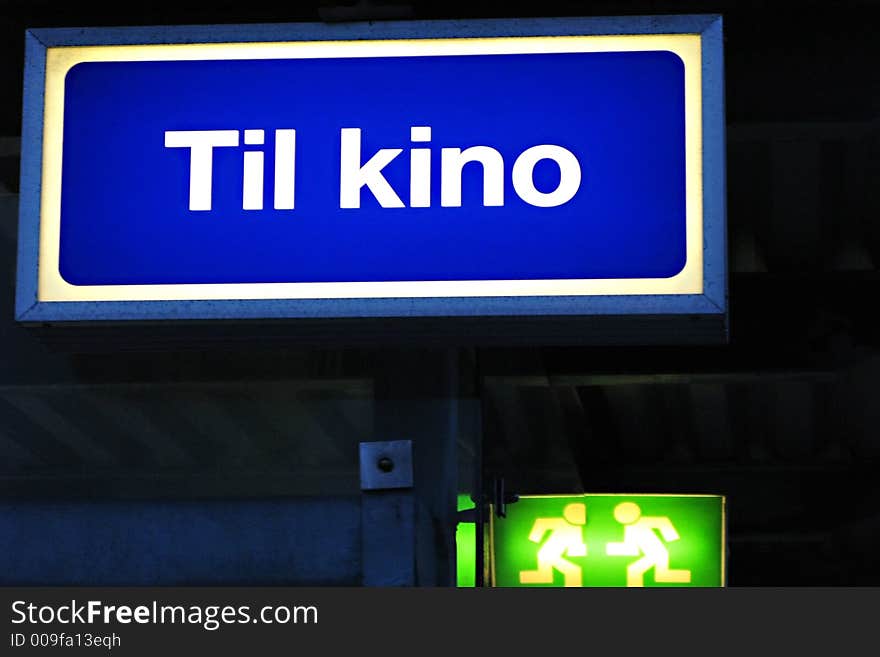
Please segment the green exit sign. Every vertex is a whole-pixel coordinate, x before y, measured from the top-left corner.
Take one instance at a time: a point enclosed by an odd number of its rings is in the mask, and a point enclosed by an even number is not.
[[[725,585],[725,497],[709,495],[619,495],[587,494],[578,496],[525,496],[507,507],[506,518],[494,518],[491,534],[493,585],[504,587],[716,587]]]

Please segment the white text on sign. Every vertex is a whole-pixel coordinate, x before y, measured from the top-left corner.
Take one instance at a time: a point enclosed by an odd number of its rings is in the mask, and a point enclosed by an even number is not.
[[[530,205],[543,208],[560,206],[571,200],[579,190],[582,176],[580,162],[571,151],[559,145],[539,144],[524,150],[515,158],[511,171],[512,186],[520,200]],[[340,134],[339,209],[360,209],[362,189],[367,188],[382,208],[407,208],[382,171],[403,152],[403,148],[381,148],[366,159],[362,153],[362,128],[342,128]],[[190,211],[208,211],[212,209],[213,153],[215,148],[238,147],[242,131],[244,146],[262,146],[265,142],[265,131],[261,129],[238,130],[209,130],[165,131],[165,148],[188,148],[190,152],[189,207]],[[462,207],[462,176],[465,165],[476,162],[482,166],[482,207],[505,206],[505,159],[498,149],[478,144],[467,148],[443,147],[440,151],[440,207]],[[296,129],[275,129],[274,134],[275,143],[273,208],[278,211],[295,209]],[[243,152],[242,210],[260,210],[264,209],[264,151],[252,148]],[[410,158],[409,208],[431,207],[431,149],[427,147],[409,148]],[[559,181],[553,191],[543,192],[534,183],[534,169],[541,160],[554,161],[559,170]],[[410,140],[415,144],[428,144],[433,137],[430,126],[416,126],[410,128]]]

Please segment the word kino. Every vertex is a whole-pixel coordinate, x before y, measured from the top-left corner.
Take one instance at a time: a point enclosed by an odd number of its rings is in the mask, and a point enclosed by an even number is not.
[[[559,207],[573,198],[581,184],[581,167],[574,154],[559,145],[541,144],[527,149],[518,156],[512,167],[512,185],[520,199],[534,207]],[[399,148],[382,148],[363,162],[360,128],[342,128],[340,141],[341,155],[339,208],[360,208],[360,191],[365,186],[384,208],[406,207],[400,197],[383,175],[383,169],[404,151]],[[458,207],[462,205],[462,169],[468,162],[479,162],[483,170],[483,206],[504,206],[504,160],[500,152],[488,146],[475,146],[468,148],[441,148],[441,207]],[[189,210],[211,211],[213,148],[239,147],[240,130],[207,130],[203,131],[165,131],[165,148],[190,148]],[[292,210],[295,206],[295,160],[296,130],[279,128],[275,133],[274,190],[274,210]],[[410,148],[410,207],[431,207],[431,150],[427,148]],[[264,154],[261,150],[246,150],[243,154],[243,210],[263,210]],[[560,178],[556,190],[541,193],[534,185],[533,169],[543,159],[553,160],[559,166]],[[264,144],[264,130],[244,130],[244,145],[259,146]],[[426,143],[431,140],[431,127],[411,127],[411,142]]]

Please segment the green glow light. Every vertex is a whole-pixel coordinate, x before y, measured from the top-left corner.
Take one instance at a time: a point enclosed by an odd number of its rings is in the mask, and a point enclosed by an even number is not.
[[[459,523],[456,528],[457,582],[457,587],[475,587],[475,569],[476,565],[475,550],[475,523]],[[472,509],[476,506],[468,494],[459,494],[457,498],[457,511]]]
[[[590,587],[663,586],[717,587],[725,584],[724,560],[725,500],[722,496],[700,495],[582,495],[525,497],[507,507],[507,518],[494,518],[492,535],[494,585],[508,587],[537,586],[581,586]]]

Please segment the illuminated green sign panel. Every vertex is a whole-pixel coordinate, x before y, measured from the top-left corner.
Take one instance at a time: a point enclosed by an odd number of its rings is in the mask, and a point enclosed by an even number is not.
[[[699,495],[583,495],[524,497],[507,507],[507,517],[493,519],[493,585],[507,587],[628,587],[716,587],[725,585],[725,499],[721,496]]]

